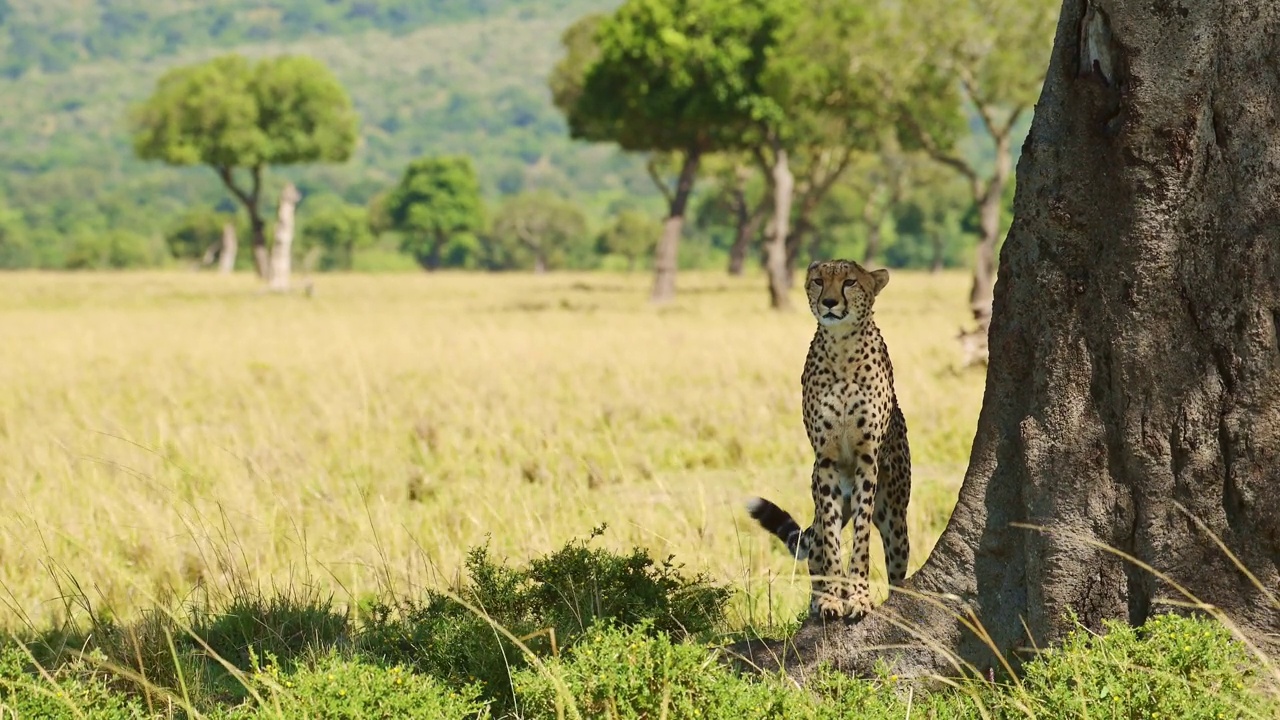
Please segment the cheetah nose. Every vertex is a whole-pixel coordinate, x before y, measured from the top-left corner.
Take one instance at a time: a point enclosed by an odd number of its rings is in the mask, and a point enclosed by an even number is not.
[[[826,298],[821,301],[824,306],[828,308],[834,308],[838,304],[838,300],[833,298]]]

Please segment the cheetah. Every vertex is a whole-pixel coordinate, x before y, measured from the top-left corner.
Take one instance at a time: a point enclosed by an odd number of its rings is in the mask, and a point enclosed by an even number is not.
[[[818,323],[802,374],[803,420],[815,457],[812,473],[813,523],[803,531],[792,516],[769,500],[757,496],[746,504],[751,516],[782,541],[797,560],[807,560],[811,579],[810,617],[856,621],[870,610],[871,600],[868,578],[872,519],[881,535],[890,584],[900,585],[905,578],[909,552],[906,516],[910,493],[910,457],[906,425],[894,391],[892,366],[885,343],[873,318],[872,303],[889,282],[888,270],[868,271],[851,260],[831,260],[812,263],[807,270],[806,287],[810,308]],[[851,519],[853,523],[853,541],[848,573],[843,570],[840,553],[840,536]]]

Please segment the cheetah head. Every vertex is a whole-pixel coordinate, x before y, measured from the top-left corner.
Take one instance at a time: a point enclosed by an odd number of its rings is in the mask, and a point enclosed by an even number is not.
[[[806,287],[810,308],[820,325],[831,327],[844,324],[858,324],[869,315],[875,298],[888,283],[889,275],[887,270],[881,269],[869,272],[855,262],[847,260],[814,261],[807,270]]]

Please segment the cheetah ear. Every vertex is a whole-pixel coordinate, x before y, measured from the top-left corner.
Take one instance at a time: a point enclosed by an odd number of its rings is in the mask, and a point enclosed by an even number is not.
[[[889,281],[889,272],[885,269],[879,269],[871,272],[870,275],[873,282],[873,296],[878,295],[887,285]]]
[[[812,273],[822,262],[818,260],[816,260],[811,262],[807,269],[807,273]]]

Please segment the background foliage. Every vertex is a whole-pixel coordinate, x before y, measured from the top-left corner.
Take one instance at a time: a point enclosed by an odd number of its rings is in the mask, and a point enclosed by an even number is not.
[[[263,196],[269,203],[287,178],[304,192],[298,221],[305,226],[310,209],[336,201],[363,207],[393,188],[413,158],[465,155],[471,159],[485,204],[496,210],[504,197],[540,191],[576,204],[586,220],[587,243],[618,224],[622,209],[661,217],[662,200],[645,170],[645,157],[625,154],[615,146],[572,141],[564,118],[554,107],[548,79],[564,51],[560,35],[581,17],[611,13],[618,0],[498,0],[414,2],[407,0],[291,0],[266,7],[252,0],[75,2],[68,0],[2,0],[0,8],[0,136],[0,267],[84,268],[168,264],[190,260],[185,250],[171,245],[195,215],[236,210],[215,175],[202,167],[175,168],[136,159],[131,151],[127,109],[147,98],[164,72],[233,51],[251,60],[287,54],[313,57],[330,68],[351,95],[361,122],[357,147],[350,162],[296,166],[268,171]],[[813,247],[824,252],[858,253],[867,232],[859,217],[862,194],[837,190],[817,215],[825,224]],[[712,217],[689,224],[682,266],[721,266],[733,235],[730,217]],[[376,231],[374,241],[357,237],[349,261],[323,260],[316,269],[414,268],[414,263],[391,259],[400,241]],[[599,243],[593,251],[568,253],[564,266],[625,268],[647,262],[630,251],[609,255]],[[483,243],[475,238],[443,264],[470,267],[492,266]],[[963,150],[979,164],[990,161],[976,117],[970,117]],[[920,250],[882,256],[891,265],[921,265],[931,253]],[[967,247],[972,228],[962,223],[949,240],[958,248]],[[708,198],[721,190],[716,182],[702,181],[697,192]],[[968,211],[963,193],[948,192],[961,215]],[[946,266],[968,262],[964,252],[947,252]],[[591,22],[568,41],[582,48]],[[892,245],[897,224],[889,221],[884,247]],[[152,252],[167,244],[179,253]]]

